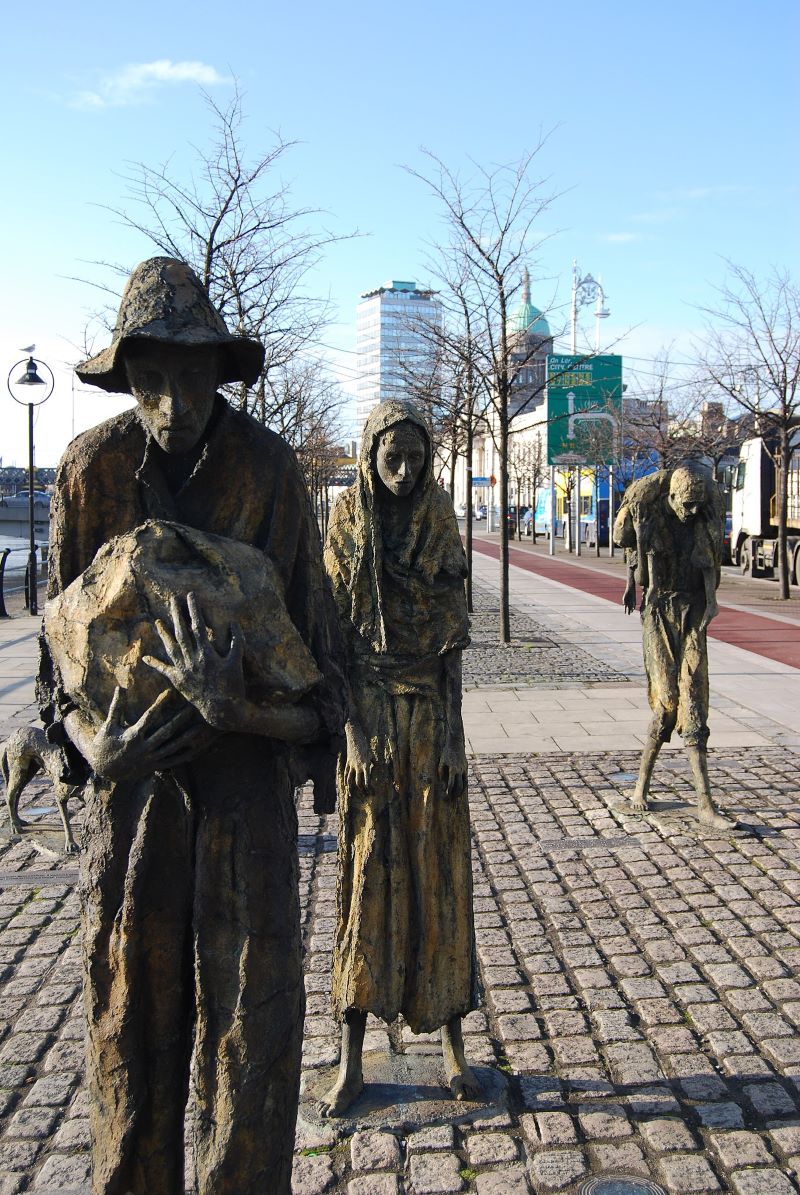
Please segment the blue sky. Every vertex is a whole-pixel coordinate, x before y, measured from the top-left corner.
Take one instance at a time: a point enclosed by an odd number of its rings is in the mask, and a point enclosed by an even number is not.
[[[4,19],[5,184],[0,197],[6,282],[0,300],[0,345],[7,372],[30,341],[57,373],[57,390],[37,418],[37,461],[54,464],[72,434],[119,410],[118,401],[71,386],[69,364],[79,358],[84,325],[98,297],[74,278],[91,274],[94,259],[135,263],[153,252],[147,242],[126,230],[102,207],[123,201],[126,162],[171,160],[177,172],[191,168],[192,147],[207,144],[211,128],[198,83],[224,104],[235,75],[245,96],[245,140],[254,152],[271,144],[273,130],[300,143],[283,164],[296,204],[326,210],[325,224],[343,233],[356,228],[366,235],[333,247],[308,283],[316,294],[331,294],[338,318],[326,335],[346,385],[352,375],[357,295],[391,277],[425,279],[425,245],[440,232],[437,208],[400,166],[420,166],[423,145],[454,167],[515,160],[549,133],[537,164],[555,198],[540,227],[550,238],[531,269],[533,302],[568,301],[572,259],[603,281],[612,315],[603,328],[609,339],[627,334],[617,347],[645,377],[650,359],[665,344],[681,359],[703,321],[695,305],[713,302],[728,257],[762,275],[778,264],[798,275],[798,92],[796,60],[800,37],[800,7],[795,0],[763,0],[759,6],[728,0],[677,0],[659,7],[629,0],[576,0],[564,9],[499,0],[490,5],[412,0],[401,5],[243,2],[224,10],[205,1],[114,6],[81,0],[71,6],[44,0],[35,12],[16,4]],[[27,416],[5,395],[0,450],[5,463],[27,460]],[[594,334],[589,308],[581,328]]]

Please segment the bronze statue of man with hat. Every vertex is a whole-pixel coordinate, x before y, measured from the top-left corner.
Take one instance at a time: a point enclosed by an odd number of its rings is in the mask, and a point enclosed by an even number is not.
[[[58,472],[50,544],[50,633],[43,638],[38,692],[48,738],[62,747],[65,777],[84,785],[86,812],[81,882],[94,1195],[183,1195],[185,1114],[190,1095],[194,1113],[189,1139],[197,1190],[204,1194],[289,1193],[299,1083],[303,1006],[294,788],[312,778],[319,809],[329,810],[343,721],[339,634],[310,502],[294,455],[282,439],[228,404],[217,388],[227,382],[254,383],[264,363],[262,344],[230,334],[195,274],[183,262],[160,256],[138,265],[126,286],[111,346],[76,369],[81,381],[136,398],[136,406],[81,435],[69,445]]]

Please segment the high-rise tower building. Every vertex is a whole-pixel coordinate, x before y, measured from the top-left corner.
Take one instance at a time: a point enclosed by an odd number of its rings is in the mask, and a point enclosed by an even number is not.
[[[415,282],[389,281],[378,289],[362,294],[357,311],[357,416],[359,437],[367,417],[375,405],[390,398],[413,397],[415,387],[432,368],[435,357],[435,343],[430,329],[440,329],[442,320],[442,305],[433,291],[418,289]]]

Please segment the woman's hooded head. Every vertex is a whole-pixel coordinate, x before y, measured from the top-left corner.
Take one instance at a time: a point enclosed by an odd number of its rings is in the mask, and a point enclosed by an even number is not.
[[[390,641],[396,637],[384,623],[384,585],[389,583],[402,586],[429,609],[431,618],[440,620],[441,651],[467,638],[468,625],[459,613],[463,604],[463,580],[466,575],[466,562],[451,499],[435,481],[433,447],[430,432],[422,413],[407,400],[390,400],[375,407],[364,425],[357,481],[334,511],[326,553],[339,556],[349,595],[349,618],[375,651],[386,652]],[[409,424],[419,431],[425,447],[425,462],[407,500],[411,506],[403,530],[393,535],[390,566],[381,510],[396,500],[379,479],[376,459],[382,435],[402,424]],[[462,589],[455,604],[448,595]]]

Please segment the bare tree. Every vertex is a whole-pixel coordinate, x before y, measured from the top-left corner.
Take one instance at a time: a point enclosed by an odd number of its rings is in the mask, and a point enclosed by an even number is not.
[[[232,331],[261,340],[267,348],[263,374],[251,392],[243,386],[228,387],[232,401],[265,423],[282,422],[276,407],[291,393],[291,386],[277,376],[314,343],[329,315],[328,301],[306,293],[306,276],[319,261],[324,248],[342,237],[317,226],[321,213],[316,209],[294,207],[288,187],[277,174],[294,143],[275,135],[273,146],[252,156],[246,150],[243,134],[244,112],[238,87],[226,107],[205,94],[214,132],[207,148],[194,148],[195,166],[186,176],[178,172],[172,160],[155,167],[145,162],[132,163],[125,178],[126,194],[123,204],[109,209],[124,224],[145,236],[161,253],[184,261],[195,270]],[[124,278],[129,274],[129,265],[101,264]]]
[[[695,431],[696,406],[693,395],[689,393],[685,380],[678,376],[672,361],[670,348],[662,348],[654,358],[646,372],[630,370],[628,389],[622,400],[622,438],[621,450],[625,456],[628,470],[633,476],[654,465],[668,468],[693,451],[685,448],[684,440]]]
[[[544,481],[545,465],[541,436],[536,435],[532,438],[524,438],[520,435],[513,435],[509,446],[509,474],[513,481],[516,501],[516,524],[517,538],[521,539],[521,521],[519,513],[524,497],[532,511],[531,526],[532,542],[536,544],[535,511],[538,491]]]
[[[463,261],[442,246],[436,246],[429,260],[429,270],[441,288],[437,293],[442,304],[442,319],[435,321],[416,316],[411,330],[417,342],[425,346],[423,352],[400,358],[406,389],[426,412],[442,466],[447,473],[450,493],[454,497],[457,460],[463,455],[466,465],[466,490],[465,547],[468,570],[466,590],[469,611],[472,612],[472,566],[473,514],[472,489],[473,451],[477,429],[486,426],[486,403],[483,385],[482,360],[475,332],[476,320],[469,298],[468,279],[464,276]]]
[[[331,479],[337,472],[340,452],[340,419],[344,400],[339,386],[319,360],[296,357],[270,376],[271,416],[269,425],[294,447],[308,487],[323,532],[327,524],[328,492]]]
[[[719,303],[703,309],[709,319],[708,333],[700,352],[700,374],[716,393],[752,418],[755,433],[761,435],[775,463],[779,594],[782,599],[789,599],[789,570],[787,549],[788,487],[792,432],[800,421],[800,292],[786,270],[776,269],[763,281],[742,266],[729,262],[729,280],[718,290]]]
[[[428,172],[407,169],[432,193],[441,206],[448,233],[446,242],[438,247],[438,258],[451,259],[455,266],[444,271],[448,283],[456,282],[470,317],[470,357],[477,384],[474,392],[483,391],[491,416],[488,422],[498,450],[501,518],[501,572],[500,639],[510,643],[508,527],[506,517],[509,491],[508,456],[512,393],[520,361],[514,357],[514,342],[509,329],[510,306],[521,282],[523,268],[531,264],[544,238],[537,236],[537,223],[552,201],[552,196],[545,192],[545,180],[532,176],[536,158],[542,143],[515,163],[488,168],[476,165],[473,178],[466,182],[435,155],[425,150],[430,165]]]

